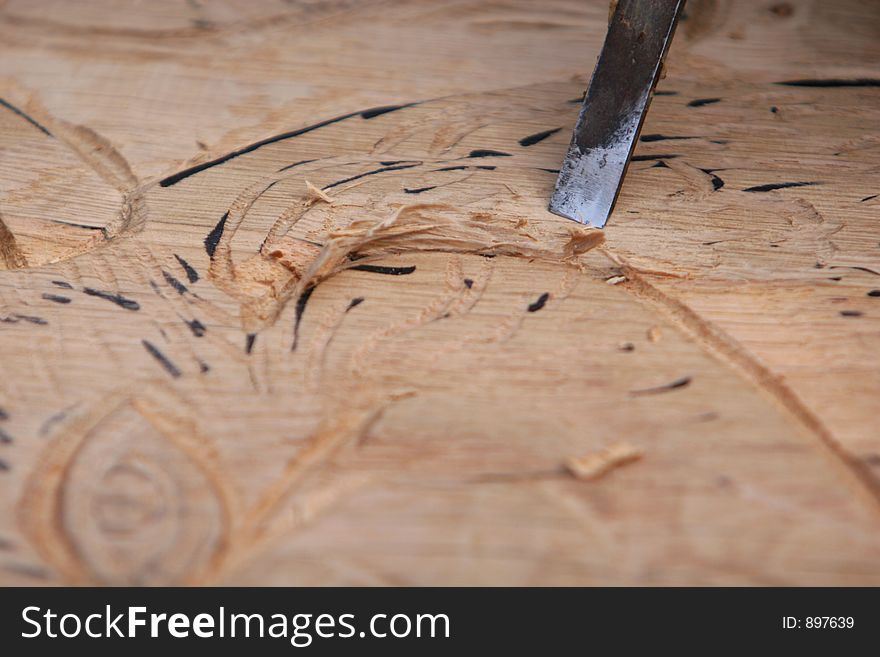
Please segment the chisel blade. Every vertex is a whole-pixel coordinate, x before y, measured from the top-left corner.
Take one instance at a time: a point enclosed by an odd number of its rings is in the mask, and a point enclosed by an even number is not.
[[[619,0],[611,18],[605,42],[584,100],[569,149],[560,171],[549,207],[551,212],[597,228],[604,227],[614,206],[656,84],[661,73],[663,60],[670,44],[684,0]]]

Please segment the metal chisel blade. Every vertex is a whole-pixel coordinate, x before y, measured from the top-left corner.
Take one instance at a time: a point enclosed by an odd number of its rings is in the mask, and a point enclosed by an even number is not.
[[[584,100],[569,149],[560,171],[549,207],[551,212],[597,228],[604,226],[613,208],[662,67],[684,0],[619,0],[610,22],[605,42]]]

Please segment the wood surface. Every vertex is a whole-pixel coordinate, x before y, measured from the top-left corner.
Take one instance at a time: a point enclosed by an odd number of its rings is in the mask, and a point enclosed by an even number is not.
[[[690,0],[615,212],[606,231],[588,231],[545,210],[607,22],[608,2],[573,0],[390,0],[77,2],[10,0],[0,3],[0,572],[0,584],[554,584],[880,584],[880,3],[859,1]],[[642,454],[597,477],[579,477],[571,467],[608,447]]]

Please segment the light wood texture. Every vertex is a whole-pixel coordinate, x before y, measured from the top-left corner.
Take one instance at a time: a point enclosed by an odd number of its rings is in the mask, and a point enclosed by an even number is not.
[[[864,2],[691,1],[604,242],[545,209],[607,21],[607,3],[582,0],[462,2],[393,1],[72,3],[8,0],[0,5],[0,416],[0,581],[4,584],[880,584],[880,407],[880,130],[880,4]],[[564,464],[624,441],[643,455],[593,480],[578,479]]]

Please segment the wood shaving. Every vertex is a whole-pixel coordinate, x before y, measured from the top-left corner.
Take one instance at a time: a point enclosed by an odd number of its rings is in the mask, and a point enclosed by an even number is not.
[[[618,276],[613,276],[605,280],[605,282],[610,285],[616,285],[627,280],[626,276],[620,275],[616,275]]]
[[[564,464],[567,470],[578,479],[587,480],[594,480],[621,466],[641,459],[643,455],[642,450],[627,443],[617,443],[594,453],[579,457],[569,457]]]
[[[561,248],[564,261],[573,258],[601,244],[604,239],[601,230],[572,228],[568,230],[569,241],[561,245],[550,238],[537,244],[534,238],[512,227],[509,221],[486,212],[475,212],[464,215],[456,208],[443,204],[424,203],[403,206],[392,216],[379,220],[373,218],[357,219],[346,227],[329,233],[321,251],[298,283],[300,291],[351,265],[349,254],[356,252],[363,257],[418,251],[437,251],[515,256],[558,262]]]

